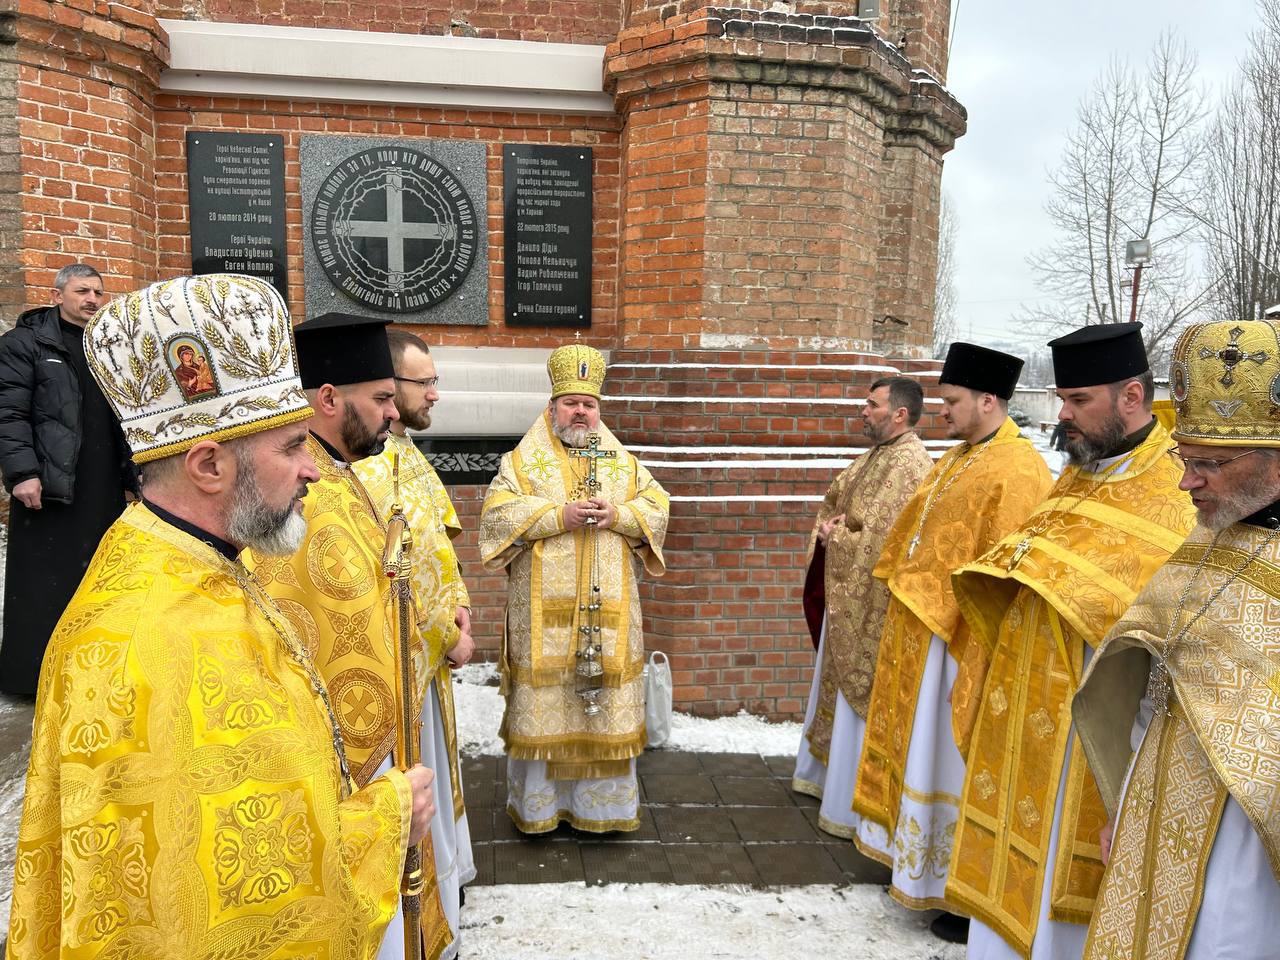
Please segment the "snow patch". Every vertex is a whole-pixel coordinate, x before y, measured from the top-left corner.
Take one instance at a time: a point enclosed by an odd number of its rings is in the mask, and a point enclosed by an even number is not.
[[[702,960],[706,958],[784,957],[798,954],[876,960],[963,960],[966,947],[941,943],[926,929],[933,913],[915,913],[893,902],[879,886],[810,886],[758,890],[729,886],[716,887],[663,884],[618,884],[590,887],[580,883],[469,887],[462,917],[461,948],[468,960],[516,960],[570,957],[579,960],[616,960],[619,956],[649,960]]]

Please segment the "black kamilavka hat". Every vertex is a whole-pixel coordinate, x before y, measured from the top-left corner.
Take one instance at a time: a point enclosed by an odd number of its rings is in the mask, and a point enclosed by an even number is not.
[[[978,345],[962,342],[953,342],[950,346],[938,381],[940,385],[949,384],[995,395],[1007,401],[1012,397],[1024,362],[1020,358]]]
[[[314,389],[327,384],[341,386],[394,377],[395,373],[386,333],[387,319],[371,318],[333,312],[303,322],[294,328],[302,386],[306,389]]]
[[[1049,342],[1053,355],[1055,385],[1060,389],[1109,384],[1139,376],[1149,370],[1149,363],[1141,335],[1142,323],[1092,324]]]

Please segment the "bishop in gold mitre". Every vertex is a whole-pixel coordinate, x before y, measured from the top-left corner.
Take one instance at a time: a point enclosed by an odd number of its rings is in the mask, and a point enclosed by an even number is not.
[[[597,349],[575,343],[553,351],[548,363],[553,395],[547,408],[512,452],[505,455],[482,505],[480,551],[487,569],[508,571],[509,595],[501,667],[506,704],[501,731],[507,751],[508,814],[523,833],[544,833],[564,822],[584,831],[636,830],[640,824],[635,759],[645,746],[643,687],[644,641],[637,579],[640,569],[655,577],[665,572],[662,548],[668,524],[669,500],[665,491],[622,446],[601,420],[600,401],[606,363]]]
[[[318,465],[319,475],[302,503],[305,530],[300,549],[288,556],[269,556],[254,550],[248,562],[256,577],[302,637],[322,677],[341,731],[347,760],[356,783],[364,784],[392,770],[398,705],[395,695],[394,660],[400,650],[389,579],[384,573],[381,557],[386,544],[385,521],[350,465],[381,452],[392,422],[396,419],[394,369],[386,335],[387,321],[331,312],[296,326],[301,382],[314,414],[305,447]],[[454,948],[435,875],[433,842],[430,834],[423,845],[423,866],[427,881],[421,900],[422,956],[435,960]],[[398,909],[377,955],[384,960],[404,958],[403,928]],[[416,712],[420,714],[430,679],[423,656],[415,658]],[[414,622],[419,631],[430,621],[430,611],[419,607]],[[442,809],[451,811],[452,803],[444,796]]]
[[[1280,946],[1280,614],[1280,330],[1267,321],[1196,324],[1183,333],[1174,348],[1170,382],[1177,416],[1173,437],[1185,469],[1180,488],[1190,493],[1198,524],[1103,638],[1072,704],[1077,733],[1115,828],[1083,955],[1091,960],[1195,960],[1275,957]]]
[[[871,445],[834,479],[818,512],[810,542],[810,564],[806,579],[806,614],[818,653],[792,785],[796,791],[820,798],[819,827],[834,835],[852,838],[853,814],[851,808],[854,778],[860,756],[879,642],[890,594],[886,584],[871,574],[890,529],[932,465],[927,449],[913,430],[923,411],[923,390],[917,381],[897,375],[872,382],[862,412],[863,432]],[[810,613],[814,584],[823,586],[821,603]]]
[[[1182,467],[1170,453],[1171,439],[1151,413],[1153,381],[1138,322],[1087,326],[1050,343],[1068,463],[1046,500],[995,548],[953,574],[954,594],[973,636],[991,655],[970,747],[945,898],[972,918],[967,949],[971,960],[1021,958],[1079,959],[1102,870],[1098,839],[1107,819],[1097,788],[1071,730],[1070,701],[1096,647],[1134,597],[1182,541],[1194,522],[1191,502],[1178,487]]]
[[[319,475],[307,448],[305,420],[312,415],[299,381],[288,310],[271,285],[249,277],[212,275],[168,280],[116,299],[86,324],[87,364],[119,418],[142,475],[142,496],[108,529],[51,640],[39,680],[29,772],[18,844],[7,953],[10,958],[166,958],[321,956],[371,959],[395,910],[406,847],[428,834],[432,800],[428,770],[391,771],[358,787],[349,776],[342,733],[304,639],[239,561],[245,547],[273,554],[295,550],[304,532],[299,499]],[[181,388],[178,353],[188,347],[207,357],[214,389],[191,398]]]
[[[388,329],[387,336],[395,371],[395,405],[399,416],[393,421],[382,453],[352,462],[353,470],[382,516],[389,516],[393,505],[399,503],[413,532],[411,552],[413,578],[426,618],[421,629],[426,673],[430,677],[421,713],[421,761],[436,774],[434,785],[442,800],[440,813],[432,820],[432,836],[441,902],[455,942],[444,955],[453,955],[460,942],[460,888],[474,879],[476,872],[460,776],[451,669],[467,663],[474,649],[470,631],[470,601],[452,542],[461,532],[458,516],[439,476],[407,431],[427,429],[431,423],[431,410],[439,399],[436,365],[425,342],[413,333]]]
[[[932,469],[894,524],[873,574],[887,584],[891,594],[880,644],[853,800],[853,837],[862,852],[892,867],[891,896],[917,909],[942,907],[969,732],[985,674],[988,651],[971,636],[960,615],[951,587],[951,573],[987,551],[1022,522],[1048,490],[1051,480],[1043,459],[1006,413],[1022,366],[1021,359],[974,344],[952,343],[938,381],[950,437],[959,441]]]

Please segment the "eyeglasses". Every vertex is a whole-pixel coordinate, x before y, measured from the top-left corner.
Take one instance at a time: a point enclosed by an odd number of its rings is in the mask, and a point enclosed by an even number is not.
[[[440,378],[438,376],[420,379],[395,376],[392,378],[397,381],[414,383],[425,389],[431,389],[437,386]]]
[[[1257,448],[1251,449],[1239,455],[1222,460],[1212,458],[1188,457],[1181,455],[1177,447],[1172,447],[1168,452],[1184,464],[1185,468],[1203,477],[1215,476],[1220,473],[1221,468],[1234,461],[1258,452]]]

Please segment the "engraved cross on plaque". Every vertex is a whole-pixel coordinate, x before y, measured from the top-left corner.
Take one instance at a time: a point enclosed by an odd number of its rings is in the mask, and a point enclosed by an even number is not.
[[[385,221],[358,220],[354,219],[346,221],[344,234],[353,238],[379,238],[387,240],[387,254],[388,288],[395,293],[403,292],[405,268],[404,241],[414,239],[442,241],[455,238],[457,231],[456,225],[450,224],[413,222],[404,220],[404,199],[405,193],[403,172],[392,168],[385,173],[385,192],[387,216]]]
[[[616,450],[603,450],[599,449],[600,438],[598,434],[588,434],[588,447],[584,449],[568,448],[569,457],[583,458],[587,459],[587,475],[582,485],[588,498],[596,495],[599,491],[601,486],[598,479],[597,466],[600,460],[616,458],[617,454]],[[596,523],[595,518],[587,520],[588,523]]]
[[[1238,341],[1243,332],[1242,328],[1237,326],[1228,331],[1229,343],[1217,351],[1201,348],[1199,355],[1202,360],[1217,357],[1224,365],[1224,373],[1218,382],[1224,386],[1231,386],[1234,382],[1234,368],[1245,361],[1250,361],[1261,364],[1267,361],[1268,355],[1266,351],[1260,350],[1248,354],[1241,350]]]

